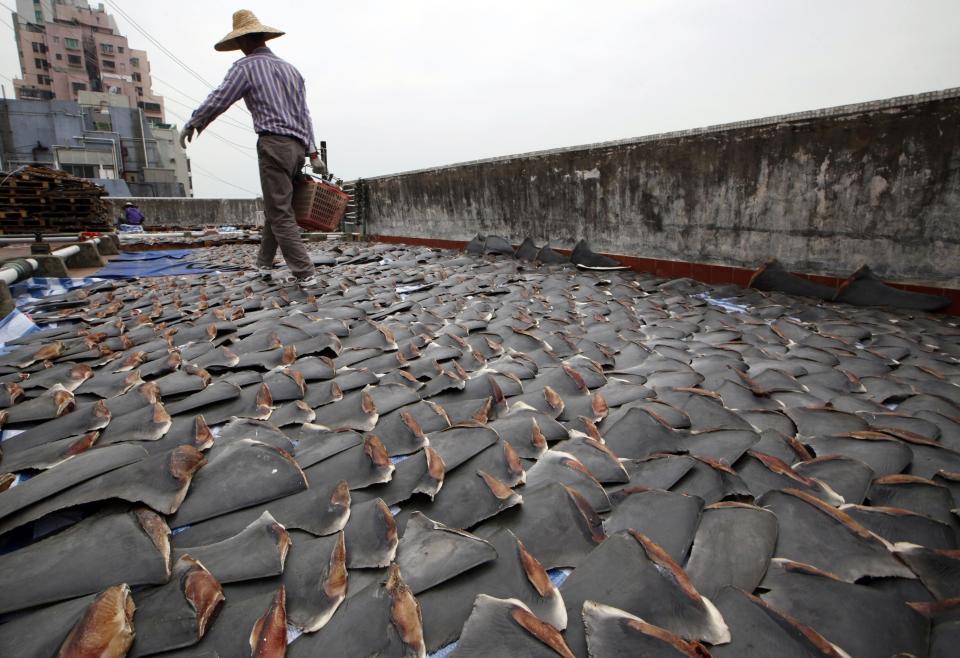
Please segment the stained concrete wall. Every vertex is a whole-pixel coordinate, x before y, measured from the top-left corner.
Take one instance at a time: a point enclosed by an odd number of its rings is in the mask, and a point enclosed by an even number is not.
[[[751,268],[774,256],[796,271],[845,276],[864,262],[892,280],[929,282],[942,287],[960,286],[960,88],[946,91],[622,141],[505,157],[367,179],[365,209],[368,234],[468,241],[476,233],[503,235],[518,244],[524,237],[566,248],[585,237],[597,252]]]
[[[146,217],[146,226],[192,229],[220,226],[255,226],[263,224],[263,210],[262,199],[216,199],[139,197],[135,198],[109,197],[105,199],[112,204],[111,217],[116,218],[123,216],[123,204],[129,201],[135,202]]]

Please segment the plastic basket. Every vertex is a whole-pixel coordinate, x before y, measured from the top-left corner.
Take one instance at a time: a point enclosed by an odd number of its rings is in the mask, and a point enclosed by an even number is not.
[[[294,189],[293,204],[296,222],[305,231],[332,232],[338,227],[345,213],[350,197],[345,191],[330,183],[307,176],[301,176],[296,183]]]

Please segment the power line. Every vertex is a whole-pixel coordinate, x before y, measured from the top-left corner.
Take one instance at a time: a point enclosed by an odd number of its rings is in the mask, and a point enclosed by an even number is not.
[[[170,98],[169,95],[165,94],[167,98],[191,110],[203,102],[187,94],[172,84],[151,73],[151,77],[154,82],[159,82],[168,88],[173,90],[182,97],[195,104],[193,107],[187,104]],[[248,131],[252,130],[251,126],[223,113],[218,119],[228,125]],[[240,109],[236,105],[228,109]]]
[[[115,2],[112,0],[106,0],[109,5],[119,14],[124,18],[138,31],[172,60],[192,76],[211,89],[215,86],[208,81],[173,53],[141,26]],[[238,109],[248,113],[244,108],[238,106]]]
[[[252,160],[256,159],[247,152],[255,150],[254,148],[233,141],[206,128],[203,133],[208,133],[215,138],[225,143]],[[184,123],[187,121],[183,116],[167,108],[167,112]]]
[[[255,196],[259,196],[260,193],[253,191],[225,180],[214,174],[194,164],[192,159],[191,161],[191,169],[199,172],[216,181]]]

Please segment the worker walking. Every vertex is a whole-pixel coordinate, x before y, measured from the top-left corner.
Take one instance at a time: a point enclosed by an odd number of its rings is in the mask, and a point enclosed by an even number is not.
[[[243,98],[253,118],[254,127],[259,136],[257,150],[265,216],[265,224],[257,260],[258,271],[263,279],[270,280],[278,246],[296,282],[300,287],[310,287],[318,284],[313,264],[300,235],[293,209],[293,191],[294,181],[307,156],[315,174],[326,174],[326,165],[317,152],[310,113],[307,107],[303,78],[296,68],[276,55],[265,45],[265,41],[284,35],[283,31],[263,25],[250,10],[240,10],[233,14],[233,30],[213,47],[218,51],[241,50],[245,56],[233,65],[222,82],[193,113],[181,133],[180,142],[183,147],[239,99]]]

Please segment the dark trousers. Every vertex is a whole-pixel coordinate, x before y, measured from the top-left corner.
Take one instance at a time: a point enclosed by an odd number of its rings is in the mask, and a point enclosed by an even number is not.
[[[257,149],[260,175],[264,204],[265,221],[257,263],[261,267],[271,267],[278,248],[294,276],[304,278],[315,273],[315,269],[301,237],[299,228],[295,221],[293,206],[293,185],[295,177],[304,164],[305,148],[298,139],[275,135],[263,135],[258,138]]]

